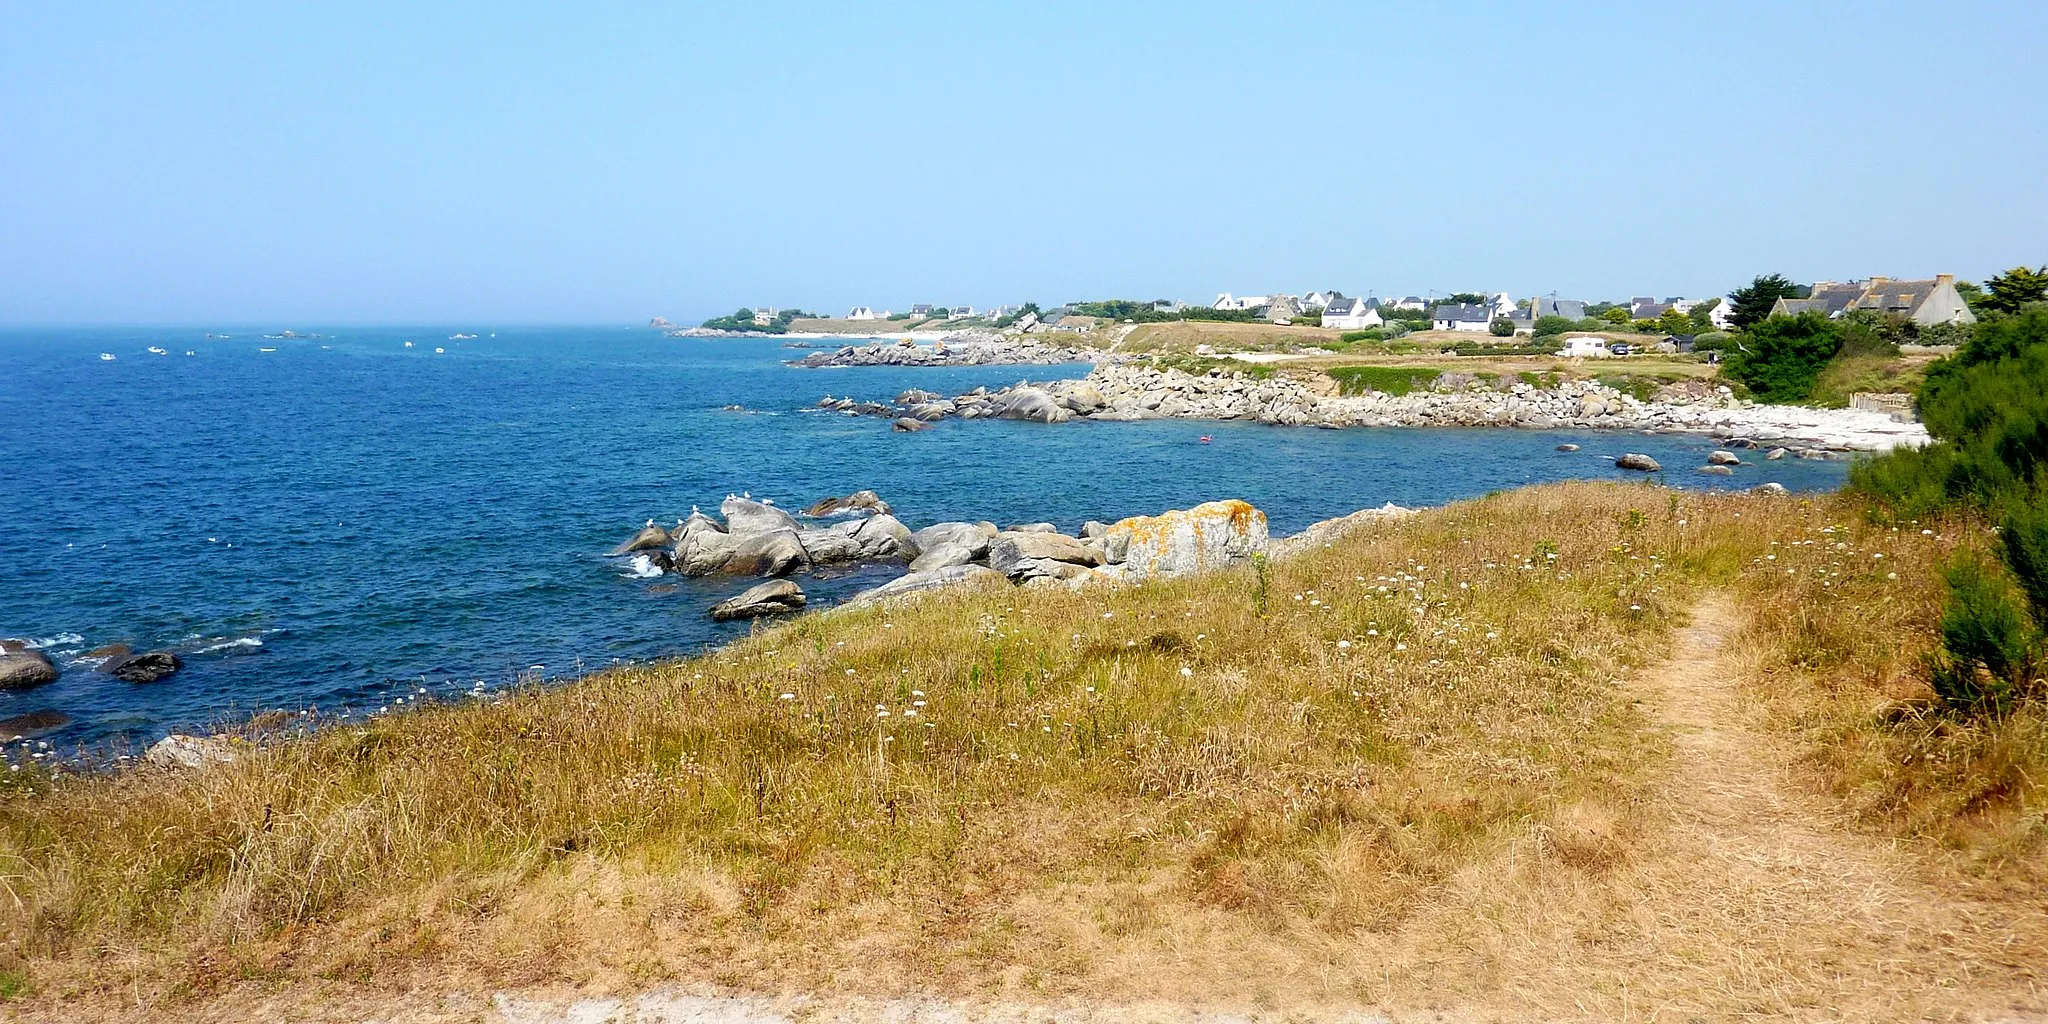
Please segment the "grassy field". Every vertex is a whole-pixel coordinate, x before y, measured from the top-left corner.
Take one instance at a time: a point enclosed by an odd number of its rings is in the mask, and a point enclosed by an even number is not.
[[[334,1001],[556,986],[624,992],[675,980],[753,992],[932,993],[961,1000],[1146,1001],[1313,1018],[1367,1007],[1477,1019],[1897,1018],[2044,1010],[2047,718],[2031,706],[1995,723],[1962,723],[1932,710],[1916,674],[1935,613],[1934,565],[1952,548],[1985,542],[1971,523],[1872,525],[1845,499],[1802,500],[1585,483],[1514,491],[1362,530],[1292,558],[1206,577],[1079,593],[988,589],[788,620],[705,658],[605,672],[575,685],[333,727],[204,774],[138,773],[54,782],[34,769],[0,782],[0,1005],[28,1019],[226,1019],[259,996],[303,1010]]]

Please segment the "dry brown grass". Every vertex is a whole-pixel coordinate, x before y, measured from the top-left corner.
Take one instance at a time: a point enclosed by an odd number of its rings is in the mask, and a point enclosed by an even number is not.
[[[1856,532],[1841,553],[1801,544],[1847,506],[1625,486],[1555,485],[1465,503],[1347,538],[1269,569],[1080,594],[999,590],[941,595],[906,606],[804,616],[702,659],[614,672],[490,704],[432,707],[268,748],[250,762],[198,776],[137,773],[11,793],[0,806],[0,927],[33,1016],[205,1015],[259,994],[301,993],[303,1000],[567,985],[623,992],[679,978],[751,991],[1163,1002],[1309,1013],[1349,1007],[1454,1008],[1482,1017],[1592,1019],[1863,1010],[1867,1018],[2024,1002],[2045,945],[2039,928],[2006,927],[2019,895],[1983,895],[1993,882],[2036,877],[2043,844],[2021,827],[2039,793],[2011,785],[1968,812],[2001,828],[1963,827],[1951,792],[1979,771],[1893,770],[1854,752],[1914,736],[1864,700],[1865,688],[1911,691],[1908,665],[1930,607],[1920,575],[1956,536]],[[1627,681],[1660,658],[1702,593],[1719,586],[1741,596],[1739,654],[1699,656],[1766,681],[1749,692],[1761,758],[1781,742],[1817,786],[1854,795],[1879,784],[1930,795],[1911,813],[1866,810],[1861,833],[1792,806],[1790,821],[1851,844],[1893,834],[1975,851],[1959,867],[1914,853],[1867,857],[1905,904],[1939,924],[1939,894],[1968,889],[1975,923],[1952,949],[1912,928],[1890,942],[1795,856],[1784,881],[1710,854],[1724,838],[1692,799],[1658,690]],[[1892,655],[1855,631],[1861,621],[1897,630]],[[1876,544],[1899,581],[1862,567]],[[1969,745],[1980,766],[2000,741]]]

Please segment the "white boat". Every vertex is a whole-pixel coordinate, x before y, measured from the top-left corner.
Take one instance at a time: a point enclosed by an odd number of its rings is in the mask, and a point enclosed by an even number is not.
[[[196,356],[196,352],[192,350],[186,350],[184,355],[188,357]]]
[[[101,352],[99,358],[103,361],[113,361],[117,358],[111,353]]]
[[[404,348],[413,348],[415,343],[411,341],[404,341]]]
[[[457,333],[449,336],[449,340],[473,340],[478,336],[474,334]]]
[[[435,354],[444,354],[446,349],[442,347],[435,347]]]
[[[169,354],[167,350],[158,346],[148,346],[147,351],[152,354],[162,356]]]
[[[279,350],[274,347],[259,347],[259,352],[266,353],[274,353]]]

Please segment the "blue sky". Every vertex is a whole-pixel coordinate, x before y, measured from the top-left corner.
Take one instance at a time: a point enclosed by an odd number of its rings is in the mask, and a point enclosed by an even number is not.
[[[1589,298],[1717,293],[1768,270],[1803,278],[1956,273],[1972,278],[2048,256],[2048,4],[1113,4],[685,5],[111,4],[0,4],[0,323],[603,322],[707,316],[743,304],[846,306],[1171,297],[1321,288],[1388,294],[1494,289]]]

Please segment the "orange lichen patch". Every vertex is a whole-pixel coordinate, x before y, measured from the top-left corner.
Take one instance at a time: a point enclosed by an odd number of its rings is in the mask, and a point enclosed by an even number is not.
[[[1127,572],[1143,576],[1163,571],[1170,573],[1212,567],[1264,551],[1268,524],[1264,513],[1241,499],[1228,499],[1203,503],[1187,510],[1173,510],[1157,516],[1137,516],[1122,520],[1110,527],[1109,536],[1126,535],[1129,540],[1125,564]],[[1168,562],[1168,555],[1177,551],[1183,553],[1182,564]],[[1212,537],[1211,531],[1221,531],[1221,537]]]

